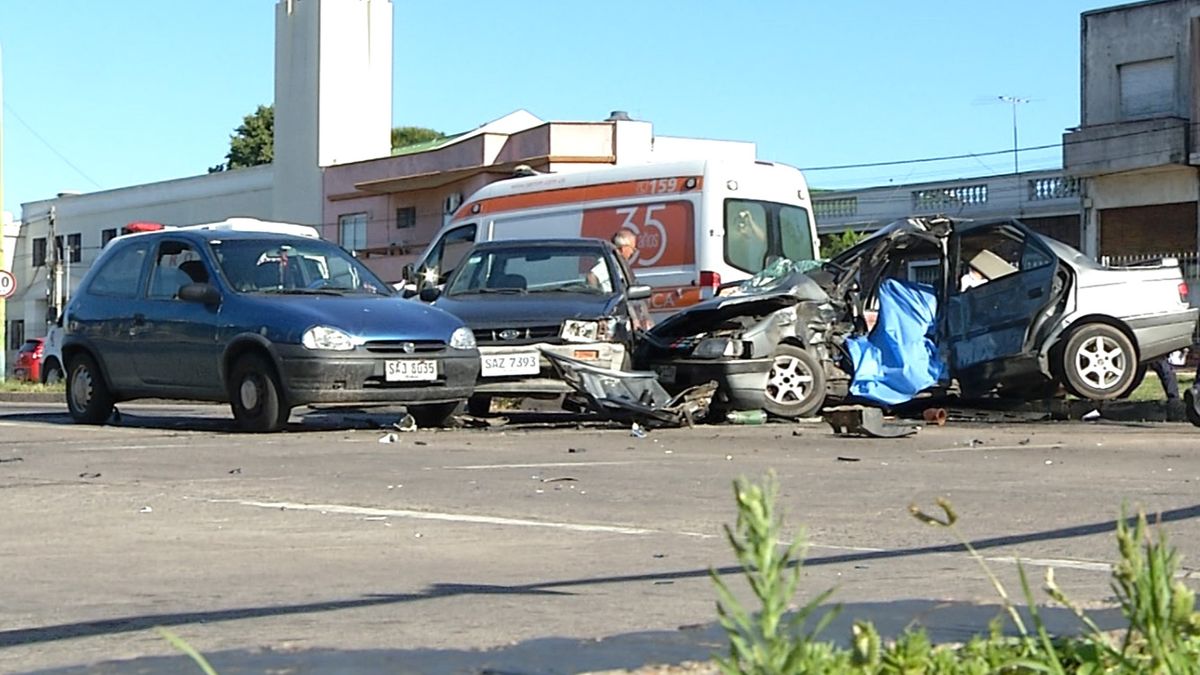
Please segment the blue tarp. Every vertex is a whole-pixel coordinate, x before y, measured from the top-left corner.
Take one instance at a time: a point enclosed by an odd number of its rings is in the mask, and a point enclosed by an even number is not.
[[[851,395],[887,404],[897,404],[909,401],[919,392],[941,381],[946,376],[946,366],[932,338],[937,314],[937,297],[933,286],[889,277],[881,283],[879,291],[879,309],[877,323],[867,336],[851,338],[846,344],[855,369],[850,388]]]

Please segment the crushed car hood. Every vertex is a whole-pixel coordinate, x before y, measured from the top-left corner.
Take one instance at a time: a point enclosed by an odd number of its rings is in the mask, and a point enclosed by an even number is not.
[[[730,318],[744,316],[769,314],[785,307],[808,301],[821,303],[827,301],[829,296],[819,283],[807,273],[794,270],[778,277],[771,277],[767,271],[743,283],[735,293],[706,300],[673,315],[654,326],[649,332],[650,337],[667,338],[695,335],[717,327]]]

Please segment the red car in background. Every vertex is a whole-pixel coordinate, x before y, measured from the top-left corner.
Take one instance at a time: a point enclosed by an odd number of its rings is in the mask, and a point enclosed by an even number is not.
[[[41,374],[44,338],[33,338],[25,341],[17,355],[14,367],[14,379],[38,383],[41,382]]]

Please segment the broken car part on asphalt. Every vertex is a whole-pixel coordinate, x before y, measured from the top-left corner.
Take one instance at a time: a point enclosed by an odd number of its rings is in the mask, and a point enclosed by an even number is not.
[[[893,438],[913,435],[919,430],[919,426],[885,421],[882,411],[877,408],[856,405],[852,406],[841,406],[826,408],[823,413],[823,417],[836,433],[843,435],[858,435],[882,438]]]
[[[711,382],[689,388],[672,397],[659,383],[654,372],[629,372],[600,368],[591,364],[543,350],[543,355],[549,359],[561,379],[573,389],[585,408],[611,420],[632,423],[637,426],[654,427],[690,425],[707,417],[717,385]]]

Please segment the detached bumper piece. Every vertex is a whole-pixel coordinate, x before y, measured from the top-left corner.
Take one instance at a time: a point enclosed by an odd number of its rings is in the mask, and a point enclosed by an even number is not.
[[[913,435],[918,431],[919,427],[915,425],[885,422],[881,409],[862,406],[838,406],[824,409],[822,416],[825,422],[829,424],[835,433],[846,435],[856,435],[883,438],[892,438]]]
[[[625,423],[635,422],[650,428],[690,426],[706,417],[718,384],[714,381],[691,387],[672,397],[659,383],[655,372],[631,372],[606,369],[575,359],[543,351],[563,381],[567,383],[582,400],[584,408],[604,418]]]

